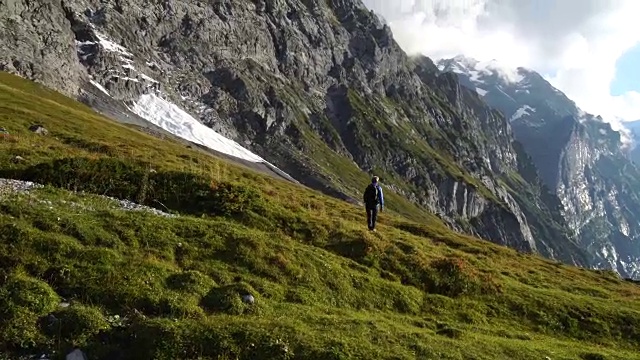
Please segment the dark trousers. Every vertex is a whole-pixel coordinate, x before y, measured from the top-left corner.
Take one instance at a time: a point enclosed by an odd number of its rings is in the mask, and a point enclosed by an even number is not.
[[[378,213],[378,206],[376,205],[366,205],[367,221],[369,230],[371,230],[375,229],[376,222]]]

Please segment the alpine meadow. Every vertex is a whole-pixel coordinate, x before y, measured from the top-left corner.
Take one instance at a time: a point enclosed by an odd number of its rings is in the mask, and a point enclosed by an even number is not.
[[[595,115],[586,114],[536,73],[522,68],[518,84],[503,83],[495,72],[478,72],[476,61],[462,57],[434,62],[426,56],[409,56],[396,43],[389,27],[358,0],[245,0],[223,1],[88,0],[49,2],[0,1],[0,360],[19,359],[279,359],[618,360],[640,359],[640,245],[636,240],[640,230],[640,171],[620,148],[620,135]],[[369,231],[362,192],[376,175],[384,192],[384,211],[378,213],[376,231]]]

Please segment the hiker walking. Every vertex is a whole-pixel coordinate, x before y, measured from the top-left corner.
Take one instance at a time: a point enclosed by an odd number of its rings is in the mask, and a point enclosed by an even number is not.
[[[379,178],[376,176],[374,176],[371,183],[367,187],[364,192],[363,198],[367,214],[367,219],[368,227],[370,231],[376,231],[375,228],[377,218],[378,210],[378,205],[380,205],[380,211],[383,211],[384,203],[384,199],[382,190],[378,182]]]

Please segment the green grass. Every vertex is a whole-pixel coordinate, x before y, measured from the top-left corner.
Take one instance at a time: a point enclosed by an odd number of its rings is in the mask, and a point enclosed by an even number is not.
[[[0,198],[0,352],[13,359],[43,351],[55,351],[58,359],[78,345],[93,359],[499,359],[639,359],[640,344],[640,287],[608,273],[574,268],[452,232],[433,217],[425,215],[421,222],[410,221],[399,212],[383,212],[378,234],[365,231],[363,210],[296,185],[264,176],[168,140],[161,140],[108,120],[73,101],[12,76],[0,74],[0,124],[12,134],[0,139],[0,169],[4,175],[40,181],[50,186],[24,194]],[[143,212],[127,212],[97,193],[135,200],[174,213],[177,217],[163,217]],[[40,122],[51,132],[46,137],[32,134],[27,127]],[[256,298],[253,305],[244,304],[240,297],[249,292]],[[24,157],[24,162],[13,163],[16,155]]]

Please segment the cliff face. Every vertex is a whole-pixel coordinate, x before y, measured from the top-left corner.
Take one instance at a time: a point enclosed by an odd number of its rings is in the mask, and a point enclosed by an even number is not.
[[[163,1],[127,0],[99,1],[81,0],[50,5],[50,26],[61,33],[55,39],[62,64],[49,63],[47,55],[32,53],[2,36],[0,44],[16,58],[47,75],[38,77],[21,67],[4,67],[72,94],[76,89],[98,109],[101,100],[87,95],[99,89],[112,101],[121,102],[134,111],[142,107],[143,94],[153,94],[174,103],[211,128],[263,157],[301,182],[335,196],[358,199],[372,172],[380,175],[391,196],[389,206],[408,214],[414,212],[414,204],[438,215],[453,227],[524,251],[535,251],[573,263],[585,264],[580,252],[551,214],[555,211],[543,199],[544,194],[536,183],[537,173],[527,180],[520,173],[529,166],[526,158],[514,148],[511,125],[500,113],[488,107],[476,93],[461,85],[455,75],[441,74],[429,58],[409,58],[395,42],[389,29],[358,0],[272,0],[199,2],[172,0]],[[28,22],[18,32],[37,44],[44,43],[51,32],[41,32],[34,19],[45,10],[24,6],[24,10],[11,12]],[[57,68],[69,69],[69,76],[57,76]],[[73,46],[76,52],[74,61],[69,54]],[[15,2],[14,8],[31,2]]]
[[[640,241],[640,198],[637,191],[640,187],[640,172],[628,157],[620,135],[600,118],[583,112],[573,102],[543,79],[538,73],[521,68],[510,77],[504,76],[498,66],[487,66],[470,59],[460,57],[439,62],[440,69],[457,73],[461,82],[481,95],[487,103],[503,112],[510,121],[516,137],[538,168],[544,185],[554,191],[561,203],[561,215],[574,233],[582,248],[587,249],[592,259],[591,265],[599,268],[610,268],[627,277],[640,277]]]
[[[2,0],[0,4],[0,70],[20,74],[31,79],[40,81],[66,94],[72,96],[77,94],[84,69],[79,63],[74,42],[74,35],[70,30],[63,8],[55,2]]]

